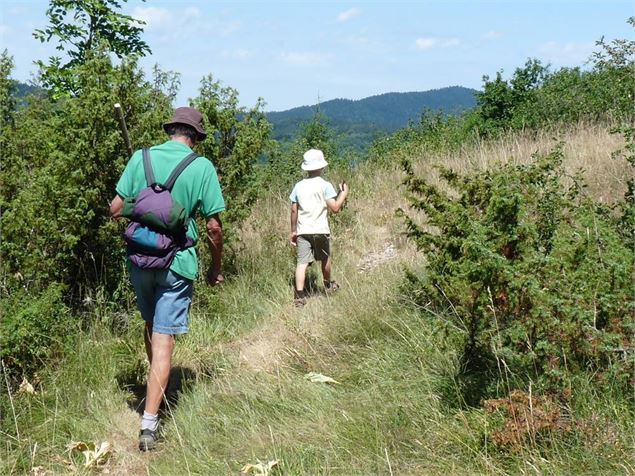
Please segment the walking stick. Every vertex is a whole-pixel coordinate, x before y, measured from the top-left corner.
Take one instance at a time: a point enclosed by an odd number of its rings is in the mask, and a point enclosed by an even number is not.
[[[124,116],[121,106],[118,102],[114,106],[119,122],[120,126],[128,152],[129,156],[132,156],[133,152],[131,141],[129,135]]]

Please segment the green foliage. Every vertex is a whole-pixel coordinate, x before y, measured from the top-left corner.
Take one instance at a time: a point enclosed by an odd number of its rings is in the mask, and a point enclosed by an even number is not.
[[[620,210],[621,218],[620,224],[623,238],[631,249],[635,249],[635,127],[629,126],[624,126],[615,129],[613,132],[622,134],[626,142],[624,148],[613,153],[612,156],[614,160],[625,160],[630,166],[630,173],[627,178],[626,182],[627,188],[624,196],[624,200],[618,205]]]
[[[452,152],[473,138],[468,121],[464,118],[426,110],[421,115],[418,122],[411,121],[407,128],[401,129],[392,135],[376,141],[371,146],[368,153],[368,159],[377,165],[388,168],[395,166],[395,157],[410,157],[432,152]]]
[[[281,189],[286,192],[294,183],[303,178],[305,174],[300,167],[305,152],[312,148],[322,150],[329,165],[329,170],[347,171],[353,164],[350,155],[342,153],[335,136],[335,132],[326,116],[316,109],[311,120],[300,123],[298,136],[293,142],[274,149],[268,158],[268,167],[264,171],[267,182],[274,189]]]
[[[0,56],[0,128],[3,129],[12,125],[13,121],[13,115],[15,108],[15,101],[13,94],[16,86],[14,81],[9,77],[14,66],[13,58],[9,55],[7,50],[5,49]]]
[[[46,98],[34,98],[30,104],[16,113],[15,128],[6,137],[5,159],[1,177],[3,207],[1,221],[3,240],[0,246],[4,279],[8,288],[23,287],[33,292],[43,289],[52,280],[68,284],[74,298],[82,299],[77,293],[78,289],[102,285],[111,290],[116,289],[121,278],[123,251],[118,233],[119,227],[108,218],[108,202],[114,195],[115,184],[127,160],[127,154],[112,107],[116,101],[124,104],[131,135],[136,143],[138,138],[148,145],[162,137],[161,125],[171,112],[169,96],[145,82],[135,62],[125,61],[117,67],[113,66],[105,50],[96,50],[89,55],[85,63],[75,68],[76,82],[82,89],[81,95],[54,103]]]
[[[192,103],[203,114],[208,137],[198,148],[206,157],[213,158],[226,202],[226,211],[223,216],[224,222],[235,228],[248,216],[260,190],[259,176],[256,170],[256,165],[260,157],[270,146],[271,125],[267,122],[264,112],[264,101],[260,98],[254,107],[247,109],[238,105],[239,98],[237,89],[222,85],[210,75],[202,80],[199,95]],[[231,239],[236,230],[231,228],[225,229],[230,232],[227,236]]]
[[[100,44],[107,43],[109,51],[113,53],[119,58],[124,58],[130,55],[144,55],[150,52],[149,46],[139,37],[144,30],[139,25],[144,23],[117,11],[126,0],[50,0],[46,15],[50,23],[42,30],[37,28],[32,35],[42,42],[48,42],[54,39],[57,43],[57,50],[65,53],[67,57],[66,63],[61,57],[50,57],[47,65],[41,61],[35,62],[40,66],[43,84],[52,89],[56,97],[70,93],[78,93],[80,86],[75,80],[73,69],[85,62],[90,52]]]
[[[64,303],[65,287],[57,283],[52,283],[40,294],[35,295],[21,290],[17,290],[0,304],[0,314],[2,331],[0,335],[0,357],[14,374],[26,374],[39,367],[53,356],[63,350],[68,337],[77,330],[76,322],[70,316],[69,310]]]
[[[516,69],[510,80],[504,80],[500,71],[492,81],[488,76],[484,77],[483,91],[477,95],[477,107],[468,117],[468,122],[483,135],[490,136],[505,130],[535,129],[542,126],[575,122],[583,119],[592,120],[614,120],[627,121],[633,118],[633,100],[635,92],[635,40],[620,39],[607,43],[603,38],[596,42],[599,49],[590,59],[591,69],[563,68],[553,72],[536,59],[529,59],[524,66]],[[635,27],[635,20],[632,16],[627,22]]]
[[[483,78],[484,83],[483,92],[477,94],[477,109],[482,132],[489,135],[493,130],[509,128],[521,129],[528,125],[532,127],[536,124],[527,124],[527,118],[522,114],[518,114],[518,109],[525,105],[534,103],[536,94],[548,73],[548,69],[543,66],[538,60],[529,59],[523,68],[517,68],[511,81],[502,80],[502,72],[497,72],[495,79],[490,81],[488,75]]]
[[[449,194],[415,175],[408,161],[404,161],[405,181],[411,207],[425,215],[425,228],[412,217],[405,216],[409,236],[426,255],[428,265],[423,275],[408,273],[409,292],[415,301],[434,316],[448,316],[446,322],[463,334],[463,361],[466,371],[506,369],[505,376],[520,383],[535,379],[547,387],[561,388],[567,372],[591,371],[599,378],[616,378],[626,388],[633,363],[622,359],[619,349],[632,347],[634,305],[632,291],[633,249],[622,240],[619,221],[610,209],[587,198],[581,178],[573,177],[571,186],[566,186],[561,151],[557,150],[527,166],[502,166],[492,170],[460,177],[448,169],[441,173],[453,191]]]

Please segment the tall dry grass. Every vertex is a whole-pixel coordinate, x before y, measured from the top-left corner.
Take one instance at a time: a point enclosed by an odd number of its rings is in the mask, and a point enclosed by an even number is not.
[[[482,170],[501,164],[510,164],[519,165],[528,163],[534,154],[544,155],[561,144],[565,159],[564,163],[566,172],[571,175],[581,170],[588,185],[588,192],[601,202],[612,203],[622,198],[626,188],[626,182],[631,172],[626,161],[613,159],[612,154],[624,146],[625,142],[623,136],[611,132],[611,126],[595,124],[581,123],[556,130],[506,134],[494,140],[483,140],[463,146],[458,152],[448,155],[444,153],[426,156],[422,153],[417,154],[418,171],[427,176],[438,177],[431,165],[440,164],[450,168],[461,174],[476,170]]]

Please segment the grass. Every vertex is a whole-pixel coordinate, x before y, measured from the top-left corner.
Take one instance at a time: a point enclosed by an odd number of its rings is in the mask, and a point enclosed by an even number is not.
[[[405,302],[398,292],[405,267],[424,267],[422,259],[403,238],[395,210],[406,205],[400,190],[401,172],[392,169],[378,171],[370,164],[361,166],[350,182],[352,193],[344,212],[335,218],[334,276],[344,287],[335,295],[314,294],[303,310],[293,308],[290,282],[293,268],[293,253],[287,244],[288,206],[284,193],[262,198],[242,232],[244,248],[237,256],[235,272],[220,290],[197,285],[189,335],[177,341],[174,364],[182,387],[165,411],[166,440],[157,452],[142,455],[135,449],[139,418],[136,412],[146,372],[141,335],[141,322],[131,308],[128,331],[115,335],[106,324],[96,324],[91,331],[80,334],[60,364],[45,367],[38,376],[37,394],[12,394],[15,419],[10,404],[3,404],[0,474],[90,474],[99,470],[83,469],[81,458],[65,451],[70,441],[112,442],[114,451],[104,470],[112,474],[237,474],[244,464],[279,459],[281,474],[339,475],[400,474],[635,474],[631,450],[633,417],[632,403],[607,388],[601,393],[584,378],[571,383],[573,392],[569,407],[570,431],[540,435],[513,451],[496,447],[490,436],[500,422],[480,408],[464,405],[452,330],[440,329],[437,321]],[[475,145],[452,156],[431,157],[420,151],[410,150],[421,173],[434,174],[433,163],[443,163],[462,172],[509,160],[520,161],[563,140],[569,169],[582,166],[591,180],[590,193],[610,201],[622,192],[626,168],[609,157],[622,142],[600,127],[583,125],[561,132],[558,137],[518,135]],[[333,377],[340,385],[313,384],[303,377],[310,371]],[[362,273],[357,267],[369,256],[378,256]],[[397,250],[396,256],[381,260],[389,243]],[[312,268],[311,275],[319,283],[321,279]]]

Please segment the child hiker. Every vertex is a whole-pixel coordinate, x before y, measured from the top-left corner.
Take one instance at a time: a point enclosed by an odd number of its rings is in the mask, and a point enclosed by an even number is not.
[[[294,302],[297,307],[302,307],[306,302],[304,290],[306,271],[310,263],[316,260],[321,262],[321,267],[325,289],[329,291],[335,291],[340,287],[331,277],[330,231],[327,216],[329,210],[335,214],[340,210],[347,197],[349,189],[345,183],[340,184],[340,194],[336,193],[333,185],[322,178],[321,174],[324,168],[328,165],[321,150],[310,149],[303,156],[302,169],[308,172],[308,177],[296,183],[289,197],[292,203],[291,208],[291,244],[297,248],[297,264],[295,274],[295,285]]]

